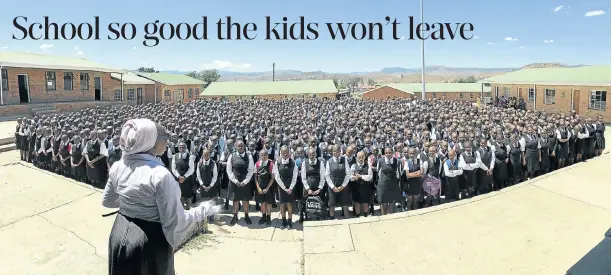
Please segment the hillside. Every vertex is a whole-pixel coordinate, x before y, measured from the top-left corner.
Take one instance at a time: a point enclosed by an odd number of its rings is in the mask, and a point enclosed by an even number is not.
[[[333,73],[320,71],[308,72],[293,70],[276,70],[274,79],[278,81],[307,80],[314,80],[335,79],[341,81],[356,77],[361,78],[364,84],[371,80],[377,84],[386,83],[416,83],[421,81],[421,68],[388,67],[378,71],[362,72],[340,73]],[[558,63],[534,63],[518,68],[470,68],[438,66],[425,66],[426,82],[454,82],[461,78],[472,76],[478,80],[497,75],[525,68],[543,68],[566,67],[578,67],[583,65],[570,66]],[[219,81],[273,81],[273,71],[253,72],[236,72],[219,70],[220,77]],[[173,71],[162,71],[168,73],[173,73],[184,74],[189,72]]]
[[[520,68],[523,69],[542,68],[562,68],[571,67],[569,66],[564,64],[558,63],[533,63],[524,66]]]

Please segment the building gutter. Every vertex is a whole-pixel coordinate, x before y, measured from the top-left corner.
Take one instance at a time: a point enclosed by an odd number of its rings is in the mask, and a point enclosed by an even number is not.
[[[4,105],[3,90],[3,86],[1,76],[2,78],[1,74],[1,70],[2,72],[3,65],[0,64],[0,106],[3,106]]]

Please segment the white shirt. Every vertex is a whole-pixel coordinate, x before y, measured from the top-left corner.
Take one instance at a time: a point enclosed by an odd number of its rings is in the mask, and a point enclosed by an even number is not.
[[[333,157],[329,159],[329,160],[326,164],[325,178],[327,183],[330,188],[335,188],[335,186],[333,182],[331,177],[331,173],[329,165],[332,161],[338,163],[339,159],[335,157]],[[346,174],[341,186],[343,187],[343,188],[347,186],[349,182],[351,177],[351,173],[350,168],[346,159],[345,157],[344,160],[344,165]]]
[[[301,175],[302,183],[304,183],[304,189],[308,191],[309,187],[307,183],[307,179],[306,168],[307,164],[312,165],[316,165],[316,163],[320,160],[316,159],[312,161],[308,159],[302,162]],[[319,173],[320,177],[319,185],[318,186],[318,190],[321,190],[324,186],[326,178],[325,175],[326,169],[324,165],[320,165]]]
[[[357,168],[358,168],[362,167],[366,165],[368,166],[367,175],[361,175],[361,179],[367,182],[369,182],[371,181],[373,177],[373,173],[370,165],[369,165],[364,162],[363,164],[359,164],[359,161],[351,166],[351,175],[354,175]]]
[[[189,167],[187,171],[186,171],[184,175],[180,175],[177,170],[176,167],[176,158],[183,158],[186,153],[187,155],[186,151],[185,153],[178,153],[174,155],[176,156],[172,158],[172,162],[171,167],[172,173],[176,178],[181,177],[181,176],[186,178],[192,175],[195,171],[195,156],[192,154],[189,155],[188,163]]]
[[[237,184],[239,183],[235,176],[233,172],[232,165],[232,159],[231,154],[227,161],[227,168],[226,170],[228,177],[229,180],[234,183]],[[249,182],[254,173],[254,164],[252,156],[248,153],[248,160],[249,162],[248,167],[247,174],[243,182]],[[245,157],[243,156],[247,153],[245,151],[241,154],[235,153],[236,156]]]
[[[559,129],[555,130],[555,131],[557,139],[561,140],[562,139],[560,130]],[[566,131],[567,135],[566,139],[569,139],[572,135],[572,131],[570,131],[566,129],[563,131]]]
[[[462,170],[461,166],[457,165],[458,166],[456,170],[450,170],[449,164],[453,162],[458,160],[456,158],[456,156],[454,160],[450,159],[449,158],[450,162],[448,165],[446,161],[444,164],[444,175],[447,177],[455,177],[463,174],[463,168]]]
[[[212,167],[213,174],[209,187],[213,187],[215,185],[218,175],[217,166],[212,159],[207,160],[201,159],[202,165],[208,165],[211,161],[212,163],[211,167]],[[200,166],[199,164],[196,169],[196,173],[198,182],[199,182],[200,186],[202,186],[205,184],[204,183],[201,177]]]
[[[493,146],[494,147],[490,147],[491,156],[491,160],[489,164],[488,165],[484,163],[481,160],[480,165],[481,163],[480,167],[481,169],[486,171],[494,169],[495,161],[496,160],[495,155],[495,147]]]
[[[481,167],[481,160],[479,152],[476,151],[474,152],[467,153],[467,152],[464,153],[469,155],[472,154],[474,155],[476,159],[475,163],[473,163],[469,164],[465,162],[463,155],[463,152],[460,156],[459,161],[459,166],[462,170],[473,171],[473,170]]]
[[[178,184],[172,175],[157,158],[146,154],[137,154],[133,155],[126,155],[112,166],[109,172],[109,177],[103,195],[102,205],[109,208],[119,208],[123,215],[151,222],[160,222],[165,236],[169,244],[176,249],[195,228],[196,224],[205,218],[199,208],[193,208],[185,211],[180,201],[181,192]]]
[[[279,173],[278,166],[279,165],[274,165],[272,174],[273,173],[275,180],[279,185],[283,190],[285,188],[285,184],[282,179]],[[294,166],[290,185],[288,189],[292,191],[295,186],[297,181],[298,171],[299,170],[297,166]],[[287,159],[281,158],[280,162],[282,163],[280,164],[289,164],[290,159]]]
[[[519,140],[519,144],[522,152],[525,152],[526,146],[526,140],[524,136]],[[537,139],[538,144],[537,147],[539,149],[541,149],[541,146],[540,139],[536,137],[534,136],[536,135],[532,136],[532,139]]]

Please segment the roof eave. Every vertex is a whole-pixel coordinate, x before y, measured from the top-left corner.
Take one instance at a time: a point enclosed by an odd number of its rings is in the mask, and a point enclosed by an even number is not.
[[[536,85],[557,86],[609,86],[612,84],[609,82],[577,82],[579,83],[573,82],[534,82],[514,81],[491,81],[486,83],[494,84],[498,84],[525,85]]]
[[[6,67],[23,68],[45,69],[60,70],[90,71],[100,72],[113,73],[123,73],[125,70],[99,67],[89,67],[81,66],[83,67],[76,66],[54,65],[50,65],[30,64],[22,63],[4,62],[0,61],[0,66]]]

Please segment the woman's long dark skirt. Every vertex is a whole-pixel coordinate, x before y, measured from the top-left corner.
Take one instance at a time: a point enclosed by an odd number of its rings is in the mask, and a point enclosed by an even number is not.
[[[109,275],[174,275],[174,254],[173,249],[166,240],[160,223],[150,222],[128,217],[118,213],[115,220],[109,239]]]

